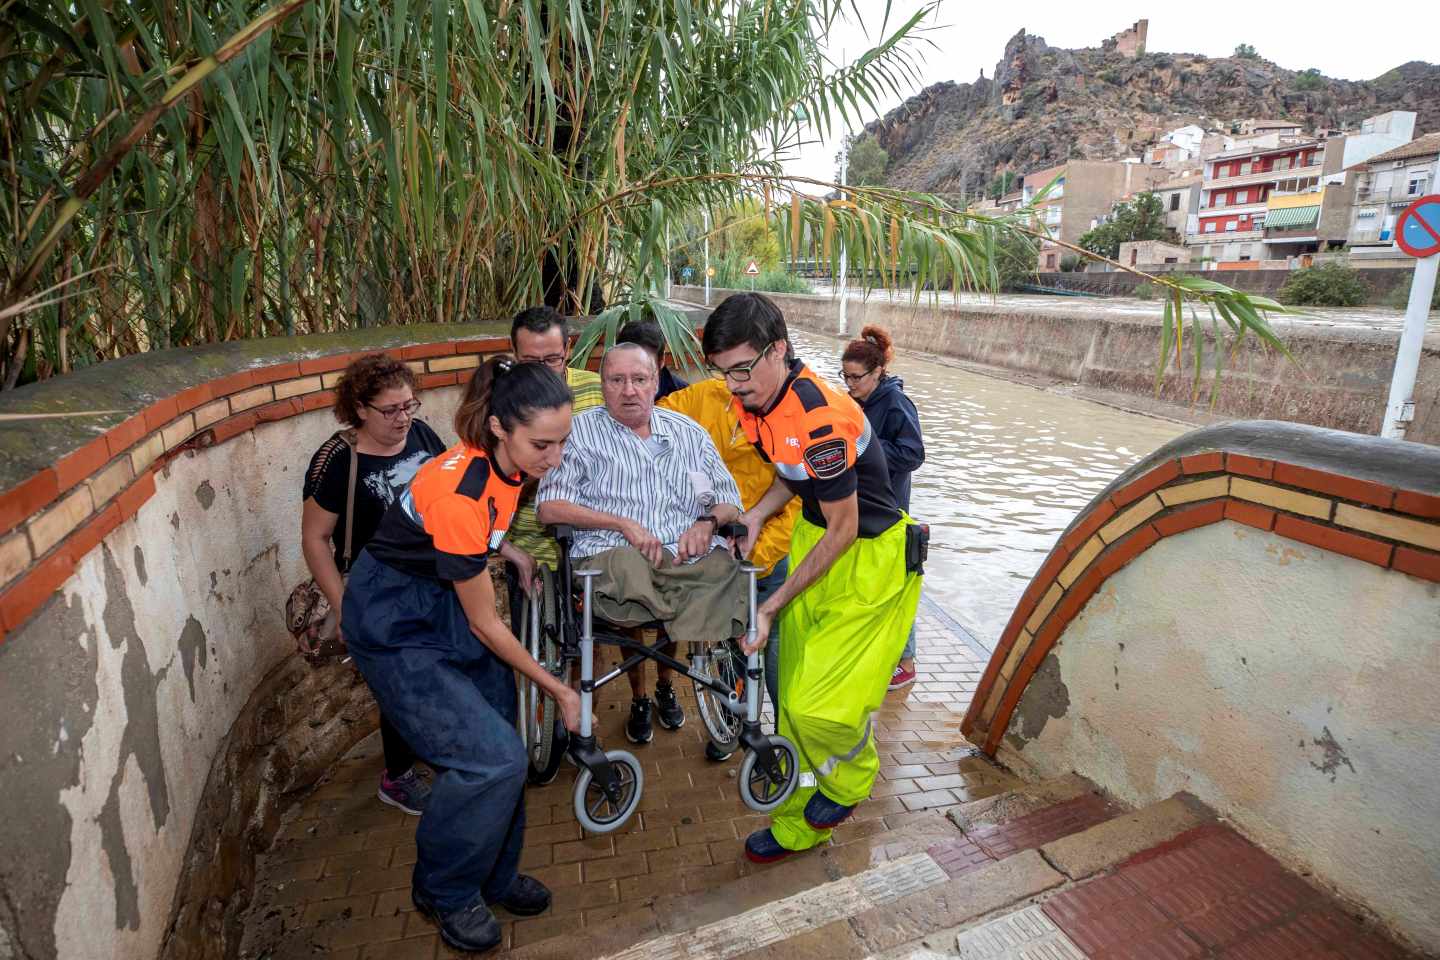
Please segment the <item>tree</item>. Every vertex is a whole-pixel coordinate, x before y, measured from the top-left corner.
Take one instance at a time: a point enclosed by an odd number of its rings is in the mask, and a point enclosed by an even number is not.
[[[825,42],[859,6],[845,0],[627,0],[622,13],[589,0],[343,4],[330,0],[176,1],[164,4],[0,4],[0,183],[0,389],[118,356],[174,346],[372,325],[501,318],[542,299],[575,314],[604,309],[581,353],[628,316],[655,314],[681,357],[695,342],[690,322],[658,297],[670,236],[691,217],[751,202],[778,245],[834,263],[841,248],[866,283],[906,271],[915,286],[994,285],[996,237],[1024,238],[1029,220],[966,214],[937,197],[877,187],[853,187],[841,205],[822,200],[836,185],[783,174],[780,163],[799,141],[863,122],[866,105],[919,80],[918,35],[936,8],[929,0],[847,65],[826,58]],[[1244,305],[1241,330],[1267,334],[1259,298],[1165,280],[1182,297]]]
[[[1111,259],[1118,257],[1120,245],[1125,242],[1134,241],[1159,240],[1178,243],[1179,239],[1175,231],[1166,224],[1164,205],[1161,199],[1152,192],[1144,192],[1129,201],[1122,201],[1115,206],[1109,219],[1081,236],[1077,243],[1084,249]]]
[[[864,186],[882,185],[889,160],[888,154],[873,136],[869,135],[851,136],[849,143],[848,170],[844,181],[847,185]],[[837,169],[840,161],[837,156]]]
[[[1259,56],[1254,46],[1246,43],[1240,43],[1234,50],[1233,56],[1237,58],[1248,59],[1259,59]]]
[[[1018,178],[1014,172],[1006,170],[995,176],[987,187],[986,194],[993,199],[997,201],[1012,191]]]
[[[1318,68],[1309,68],[1297,75],[1293,82],[1294,88],[1299,91],[1311,91],[1318,90],[1324,87],[1324,79]]]

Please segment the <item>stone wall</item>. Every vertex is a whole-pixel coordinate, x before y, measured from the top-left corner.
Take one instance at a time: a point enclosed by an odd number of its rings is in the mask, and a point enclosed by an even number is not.
[[[1238,290],[1274,298],[1294,272],[1288,269],[1229,269],[1222,271],[1205,271],[1188,268],[1175,269],[1176,265],[1154,264],[1148,270],[1218,281]],[[1075,273],[1045,272],[1037,274],[1035,283],[1042,287],[1108,296],[1132,296],[1136,287],[1147,281],[1132,274],[1116,271]],[[1357,275],[1369,291],[1369,303],[1382,304],[1397,285],[1409,285],[1414,268],[1369,268],[1357,263]]]
[[[1428,950],[1440,949],[1440,924],[1433,908],[1440,891],[1440,743],[1433,734],[1440,693],[1440,450],[1421,445],[1276,423],[1243,423],[1196,431],[1172,442],[1115,480],[1065,531],[1023,595],[982,678],[962,728],[971,739],[1012,767],[1039,778],[1078,772],[1129,803],[1146,804],[1189,790],[1264,846],[1325,882]]]
[[[1092,316],[1065,310],[982,304],[957,307],[861,300],[852,298],[846,312],[852,335],[867,323],[886,326],[898,347],[940,354],[1078,385],[1153,399],[1160,346],[1159,303],[1155,321],[1107,316],[1100,307]],[[1180,405],[1235,418],[1288,420],[1367,434],[1378,434],[1393,368],[1399,333],[1283,326],[1275,324],[1294,361],[1248,337],[1246,347],[1225,359],[1225,371],[1212,408],[1210,398],[1215,351],[1212,337],[1205,336],[1204,372],[1197,391],[1193,377],[1194,337],[1188,333],[1181,364],[1169,364],[1158,397]],[[1407,437],[1425,443],[1440,444],[1440,339],[1432,335],[1425,341],[1415,393],[1416,413]],[[834,334],[838,315],[835,301],[828,297],[771,295],[784,311],[787,321],[799,328]],[[679,297],[700,302],[702,291],[677,287]],[[713,290],[712,304],[731,291]]]
[[[335,430],[332,386],[353,355],[388,348],[417,369],[425,418],[446,440],[461,381],[486,352],[507,347],[494,325],[412,327],[230,344],[127,358],[3,395],[0,413],[32,418],[8,421],[0,436],[0,768],[18,798],[0,824],[0,956],[32,958],[224,957],[238,949],[230,923],[246,905],[255,852],[268,845],[280,810],[376,723],[370,696],[348,665],[313,669],[297,659],[281,618],[288,590],[306,575],[298,541],[302,477],[312,452]]]

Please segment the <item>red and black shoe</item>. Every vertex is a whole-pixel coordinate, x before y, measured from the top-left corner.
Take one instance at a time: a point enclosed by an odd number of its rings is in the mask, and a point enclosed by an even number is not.
[[[752,833],[745,842],[745,853],[746,859],[753,863],[762,864],[774,863],[784,859],[798,852],[782,847],[775,838],[771,829],[767,828]]]

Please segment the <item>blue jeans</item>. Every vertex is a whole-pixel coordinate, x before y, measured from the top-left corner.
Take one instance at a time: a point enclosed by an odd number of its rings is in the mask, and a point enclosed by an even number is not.
[[[771,622],[768,641],[764,651],[764,684],[778,722],[779,692],[779,617]],[[757,580],[757,603],[762,604],[782,586],[788,575],[788,557],[780,560],[769,574]]]
[[[372,690],[383,714],[437,775],[416,835],[418,856],[413,875],[413,888],[443,912],[470,907],[480,895],[488,904],[503,899],[516,879],[524,835],[524,791],[528,760],[516,729],[517,704],[514,671],[474,637],[455,591],[448,584],[402,573],[377,561],[363,550],[351,571],[342,605],[342,629],[348,650]]]
[[[901,660],[910,659],[914,659],[916,648],[916,625],[912,623],[903,652],[902,651]]]

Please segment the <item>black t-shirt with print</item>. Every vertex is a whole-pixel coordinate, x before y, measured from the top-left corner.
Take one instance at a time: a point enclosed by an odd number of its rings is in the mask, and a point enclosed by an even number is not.
[[[387,508],[405,488],[421,464],[445,450],[445,445],[431,428],[421,420],[412,423],[403,451],[389,456],[359,453],[354,510],[354,533],[351,550],[352,562],[374,535]],[[338,516],[332,539],[337,566],[341,566],[345,539],[345,513],[351,449],[337,434],[326,441],[314,455],[304,479],[304,499],[313,498],[320,507]]]

